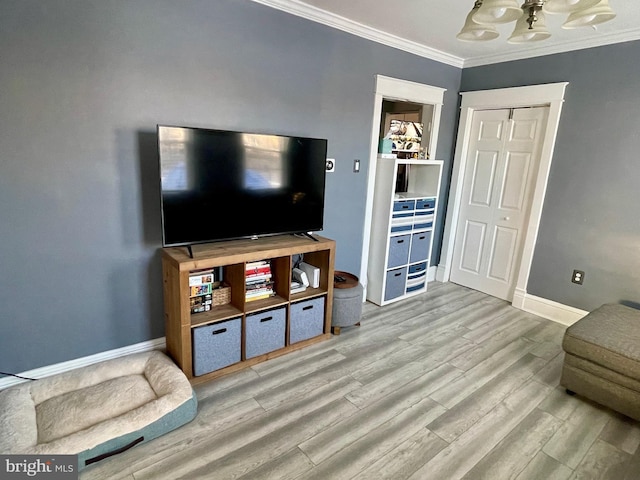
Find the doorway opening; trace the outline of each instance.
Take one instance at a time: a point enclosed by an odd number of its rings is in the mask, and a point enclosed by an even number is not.
[[[421,111],[422,135],[418,148],[422,148],[431,158],[435,158],[439,128],[439,122],[445,89],[389,77],[377,75],[376,80],[369,161],[367,179],[367,194],[363,233],[363,244],[361,261],[360,280],[364,287],[364,294],[366,299],[368,266],[372,225],[376,170],[379,152],[383,153],[387,147],[381,143],[389,131],[385,131],[386,127],[383,113],[408,113],[389,111],[384,112],[383,105],[389,110],[402,109],[410,109],[413,113]],[[412,150],[410,155],[420,156],[420,149],[416,152]],[[406,147],[407,139],[402,139],[402,146]],[[394,119],[389,117],[389,127]],[[389,152],[394,148],[392,143]],[[397,144],[396,149],[401,145]]]
[[[429,158],[429,146],[433,121],[433,105],[415,103],[411,102],[383,99],[382,106],[382,113],[380,121],[380,140],[379,153],[393,153],[398,158],[402,159],[411,158]]]

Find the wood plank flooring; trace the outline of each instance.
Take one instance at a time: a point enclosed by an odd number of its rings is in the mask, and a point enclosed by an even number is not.
[[[82,480],[114,479],[138,480],[147,479],[292,479],[493,480],[640,479],[640,423],[578,397],[568,396],[558,384],[563,357],[561,342],[565,327],[516,309],[505,302],[454,284],[433,282],[426,294],[383,307],[365,303],[361,327],[346,328],[332,339],[195,387],[200,405],[197,419],[180,429],[87,468],[79,475]]]

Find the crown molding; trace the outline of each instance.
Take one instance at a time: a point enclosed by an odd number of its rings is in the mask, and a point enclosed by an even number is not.
[[[591,48],[630,41],[640,40],[640,28],[636,28],[600,35],[590,38],[573,40],[553,45],[529,46],[525,49],[513,52],[474,56],[466,59],[400,37],[362,24],[346,18],[303,3],[298,0],[251,0],[255,2],[291,14],[397,49],[459,68],[467,68],[530,58]]]
[[[606,34],[602,34],[596,37],[584,39],[578,39],[553,45],[529,47],[525,50],[503,54],[494,54],[469,58],[464,61],[463,68],[467,68],[530,58],[591,48],[624,42],[640,40],[640,28],[634,28],[617,32]]]
[[[441,51],[359,23],[340,16],[303,3],[297,0],[251,0],[257,3],[295,15],[363,38],[391,47],[429,59],[460,68],[464,67],[464,59]]]

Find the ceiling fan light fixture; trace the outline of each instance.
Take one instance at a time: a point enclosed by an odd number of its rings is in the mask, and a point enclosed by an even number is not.
[[[597,4],[601,0],[546,0],[543,7],[544,13],[555,14],[568,14],[580,10],[591,7]]]
[[[515,28],[512,34],[508,39],[508,43],[516,44],[532,42],[544,40],[550,37],[551,34],[547,28],[545,14],[541,11],[526,11],[524,15],[517,21]]]
[[[515,29],[507,42],[516,44],[539,41],[549,38],[551,34],[547,28],[545,14],[569,14],[562,28],[569,29],[591,26],[595,30],[597,25],[615,18],[616,14],[609,5],[609,0],[475,0],[473,8],[466,18],[463,28],[457,35],[458,39],[464,41],[484,41],[498,38],[499,34],[494,25],[516,21]],[[523,2],[521,6],[517,6],[519,1]]]
[[[516,20],[522,15],[522,11],[517,1],[518,0],[483,0],[479,8],[474,14],[474,21],[480,24],[497,24],[508,23]]]
[[[456,37],[459,40],[472,42],[477,41],[485,41],[494,39],[498,37],[499,33],[494,25],[486,25],[478,23],[474,20],[474,16],[483,1],[479,0],[476,3],[470,13],[467,15],[465,23],[463,27]]]
[[[608,0],[600,0],[598,3],[588,8],[576,11],[570,14],[565,22],[562,26],[563,29],[571,29],[589,26],[594,26],[611,20],[616,17],[616,13],[610,8]]]

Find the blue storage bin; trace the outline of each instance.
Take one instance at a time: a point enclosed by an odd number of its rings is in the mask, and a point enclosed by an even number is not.
[[[285,347],[286,308],[282,307],[277,309],[247,315],[246,320],[245,349],[245,356],[247,359],[261,355]]]
[[[408,293],[419,290],[424,288],[426,283],[427,266],[428,266],[427,262],[422,262],[417,264],[411,265],[409,266],[407,279],[406,284],[406,292]]]
[[[413,211],[411,212],[405,212],[395,213],[392,215],[391,226],[391,232],[393,233],[406,231],[410,231],[413,229],[414,219],[414,215]]]
[[[392,268],[403,265],[408,263],[411,235],[403,235],[392,237],[390,239],[389,251],[387,268]]]
[[[290,324],[289,339],[290,343],[294,343],[318,336],[324,333],[324,321],[325,297],[320,297],[309,300],[293,303],[290,308]]]
[[[431,210],[427,210],[423,211],[417,211],[414,218],[414,222],[413,229],[417,229],[430,228],[433,226],[434,212]]]
[[[432,231],[424,231],[426,232],[414,233],[412,236],[411,246],[410,250],[409,263],[413,263],[418,262],[429,259],[431,240]]]
[[[423,289],[425,286],[425,280],[423,279],[421,280],[415,279],[411,280],[407,280],[407,286],[406,293],[409,293]]]
[[[401,296],[405,294],[405,288],[407,277],[407,267],[403,267],[397,269],[391,270],[386,273],[386,285],[384,295],[384,300],[387,301]]]
[[[426,199],[422,199],[416,200],[416,209],[434,209],[436,200],[435,198],[424,198]]]
[[[193,371],[195,376],[202,375],[241,361],[241,319],[237,318],[230,320],[216,323],[194,328],[192,329],[193,361]]]
[[[418,276],[426,275],[427,266],[427,262],[422,262],[417,264],[411,265],[409,267],[408,274],[409,278],[415,277]]]
[[[402,211],[410,211],[415,209],[415,200],[396,200],[398,201],[394,201],[393,207],[393,211],[395,212]]]

